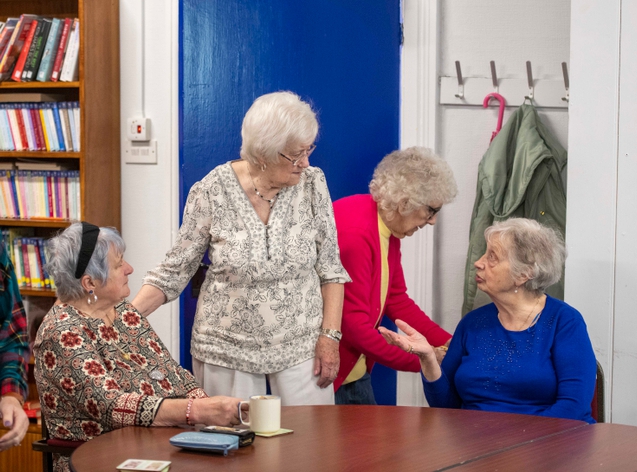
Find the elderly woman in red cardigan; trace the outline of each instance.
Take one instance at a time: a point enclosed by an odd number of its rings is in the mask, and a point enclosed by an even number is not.
[[[353,281],[346,285],[342,323],[343,336],[340,345],[340,370],[334,383],[337,404],[376,404],[370,380],[370,373],[376,361],[395,370],[420,372],[419,358],[385,342],[378,329],[384,313],[392,320],[399,319],[404,320],[427,338],[433,346],[438,346],[438,354],[441,361],[451,336],[428,317],[407,294],[401,262],[400,240],[413,234],[419,229],[436,223],[437,215],[443,205],[452,201],[458,191],[450,166],[426,147],[413,147],[389,153],[378,165],[369,186],[371,195],[354,195],[334,202],[335,217],[342,262]]]

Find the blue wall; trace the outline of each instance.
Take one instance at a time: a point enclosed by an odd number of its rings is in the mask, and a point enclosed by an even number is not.
[[[245,113],[257,96],[279,90],[292,90],[314,105],[321,126],[311,164],[324,170],[333,200],[356,193],[365,193],[375,165],[386,154],[399,147],[399,118],[400,0],[181,0],[180,80],[180,177],[182,210],[189,188],[216,166],[229,160],[239,158],[241,122]],[[190,366],[190,336],[196,301],[187,289],[182,297],[181,358],[183,366]],[[377,394],[383,403],[395,403],[395,373],[388,371],[387,377],[379,370],[384,388],[377,388]]]

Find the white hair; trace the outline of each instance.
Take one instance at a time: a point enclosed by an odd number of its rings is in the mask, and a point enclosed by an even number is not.
[[[383,158],[376,168],[369,186],[370,192],[379,207],[385,211],[391,220],[397,212],[404,216],[431,204],[445,204],[451,202],[457,194],[457,186],[451,169],[447,162],[435,154],[431,149],[416,146],[401,150],[394,151]]]
[[[561,233],[555,229],[545,226],[534,220],[523,218],[511,218],[507,220],[495,223],[486,229],[484,235],[487,243],[497,236],[508,259],[512,278],[527,277],[527,281],[522,285],[527,291],[540,294],[547,288],[560,280],[567,254],[567,250]]]
[[[244,117],[241,133],[242,137],[241,157],[252,164],[256,165],[278,162],[280,153],[288,146],[308,145],[314,142],[318,133],[318,122],[315,113],[309,104],[301,100],[299,96],[289,91],[281,91],[260,96],[254,102]]]

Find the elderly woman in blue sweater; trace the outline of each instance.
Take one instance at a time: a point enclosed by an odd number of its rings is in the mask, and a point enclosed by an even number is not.
[[[583,318],[573,307],[544,293],[545,288],[560,280],[566,253],[564,243],[559,233],[532,220],[520,218],[497,223],[485,230],[488,251],[475,263],[477,286],[494,301],[469,313],[460,322],[454,334],[444,361],[439,366],[433,348],[422,335],[402,321],[396,321],[405,336],[380,328],[386,340],[420,357],[425,394],[430,406],[504,412],[573,419],[594,423],[591,412],[596,373],[596,360]]]

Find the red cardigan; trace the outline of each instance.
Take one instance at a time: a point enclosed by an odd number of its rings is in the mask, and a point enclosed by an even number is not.
[[[419,372],[420,364],[417,356],[387,343],[374,326],[380,316],[381,253],[378,226],[377,205],[370,195],[355,195],[334,201],[334,208],[341,259],[353,282],[345,284],[345,293],[342,326],[343,337],[340,343],[340,369],[333,386],[337,390],[354,367],[361,353],[366,355],[367,371],[371,372],[375,361],[397,370]],[[401,262],[400,240],[391,235],[388,249],[389,285],[384,312],[391,320],[401,319],[423,334],[432,345],[438,346],[447,342],[452,337],[428,317],[407,294]]]

